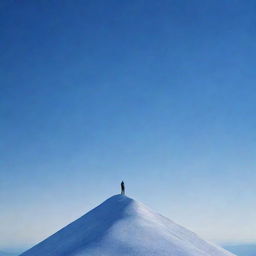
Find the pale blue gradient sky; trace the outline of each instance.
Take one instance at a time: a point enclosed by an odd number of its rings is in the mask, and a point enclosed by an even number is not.
[[[25,248],[41,240],[78,217],[110,196],[119,192],[119,184],[122,179],[127,183],[128,195],[140,201],[208,239],[216,241],[256,241],[256,162],[256,118],[256,76],[255,72],[256,60],[256,1],[170,1],[119,1],[115,0],[105,1],[5,1],[0,3],[1,38],[0,101],[1,120],[0,131],[0,204],[0,248],[16,247]]]

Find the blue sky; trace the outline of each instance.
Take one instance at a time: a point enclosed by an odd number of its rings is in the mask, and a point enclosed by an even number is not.
[[[113,0],[105,1],[5,1],[0,2],[1,43],[0,96],[1,135],[0,146],[0,206],[0,248],[26,248],[41,240],[78,217],[110,196],[119,192],[119,184],[122,179],[126,182],[128,195],[140,201],[208,239],[220,242],[227,241],[256,241],[256,196],[256,167],[255,162],[256,142],[256,90],[255,1],[188,1],[178,0],[144,1],[140,0],[122,1]]]

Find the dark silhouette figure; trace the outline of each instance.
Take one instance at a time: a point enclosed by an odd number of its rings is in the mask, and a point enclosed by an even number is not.
[[[125,186],[123,180],[121,183],[121,194],[124,195],[125,195]]]

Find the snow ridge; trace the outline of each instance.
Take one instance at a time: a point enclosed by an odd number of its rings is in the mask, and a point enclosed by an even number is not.
[[[156,213],[141,203],[123,195],[115,195],[108,199],[100,205],[51,236],[19,256],[121,256],[184,256],[234,256],[234,254],[205,241],[192,232],[164,217]]]

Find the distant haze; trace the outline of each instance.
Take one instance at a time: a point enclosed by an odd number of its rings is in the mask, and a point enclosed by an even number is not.
[[[0,256],[16,256],[20,254],[18,253],[9,253],[2,251],[0,251]]]
[[[232,245],[224,245],[223,247],[228,250],[232,252],[238,256],[255,256],[256,254],[256,244],[234,244]]]

